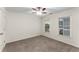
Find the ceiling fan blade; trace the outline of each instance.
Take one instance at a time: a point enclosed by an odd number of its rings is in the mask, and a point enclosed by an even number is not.
[[[38,11],[40,11],[41,7],[37,7]]]
[[[46,9],[47,8],[43,8],[42,11],[45,11]]]
[[[32,9],[36,11],[35,7],[34,9],[33,7]]]
[[[41,9],[41,7],[37,7],[37,9]]]

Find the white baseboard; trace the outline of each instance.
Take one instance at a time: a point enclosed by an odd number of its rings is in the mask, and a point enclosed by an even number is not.
[[[6,44],[4,42],[0,47],[0,52],[2,52]]]
[[[20,38],[12,40],[5,41],[7,42],[5,43],[9,43],[21,40],[26,39],[37,36],[41,35],[38,33],[34,34],[31,34],[22,38],[18,39]]]
[[[56,40],[62,42],[66,44],[68,44],[75,47],[79,48],[79,45],[76,45],[71,43],[65,42],[62,40],[58,40],[55,38],[50,37],[45,35],[41,35],[44,36],[48,38]]]

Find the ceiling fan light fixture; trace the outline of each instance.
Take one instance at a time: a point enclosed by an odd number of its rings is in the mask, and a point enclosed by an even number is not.
[[[42,15],[42,13],[40,12],[36,12],[37,15]]]

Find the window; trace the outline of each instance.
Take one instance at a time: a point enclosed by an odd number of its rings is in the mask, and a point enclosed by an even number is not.
[[[67,17],[60,17],[59,20],[59,35],[70,36],[70,17],[69,16]]]

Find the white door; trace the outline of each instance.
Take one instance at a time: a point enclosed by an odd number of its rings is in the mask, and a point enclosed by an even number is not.
[[[0,50],[1,52],[5,45],[5,35],[4,32],[5,34],[4,27],[5,23],[4,25],[5,18],[4,20],[4,14],[2,10],[0,8]]]

